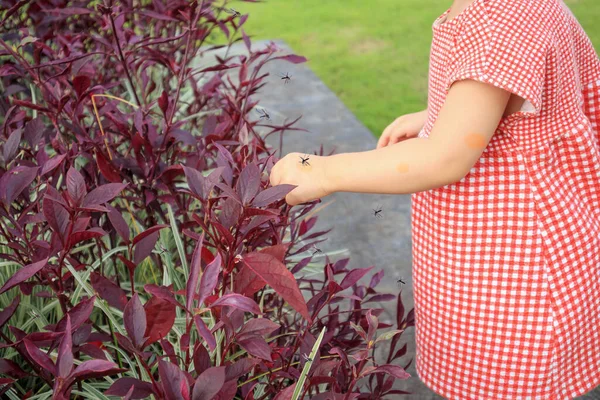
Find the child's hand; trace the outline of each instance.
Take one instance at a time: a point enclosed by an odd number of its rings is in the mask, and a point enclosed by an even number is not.
[[[272,186],[283,184],[297,185],[297,187],[287,194],[285,200],[291,206],[307,202],[324,197],[332,193],[329,187],[325,172],[326,168],[326,156],[307,155],[295,152],[288,154],[277,162],[273,167],[270,174],[270,182]]]
[[[427,115],[427,110],[419,112],[400,116],[385,129],[379,139],[376,149],[382,148],[402,141],[411,138],[417,137],[420,131],[423,127],[426,121]]]

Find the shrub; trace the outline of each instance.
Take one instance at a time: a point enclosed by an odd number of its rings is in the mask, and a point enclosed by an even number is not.
[[[158,399],[291,399],[293,390],[316,399],[374,399],[403,392],[392,390],[392,381],[409,377],[402,367],[391,363],[406,353],[406,345],[395,351],[401,332],[414,323],[412,310],[405,316],[400,296],[375,292],[384,272],[375,273],[367,286],[358,283],[373,267],[347,270],[348,258],[319,265],[309,252],[328,231],[313,232],[317,201],[290,209],[283,199],[294,185],[268,186],[268,173],[277,159],[263,140],[268,135],[296,129],[298,119],[278,125],[250,119],[250,111],[258,104],[254,99],[269,74],[259,72],[266,63],[279,58],[296,64],[306,60],[298,55],[281,55],[273,42],[263,50],[251,49],[251,41],[242,28],[248,17],[211,1],[80,2],[59,0],[20,1],[2,0],[1,78],[0,119],[2,147],[0,169],[1,306],[0,321],[3,357],[0,362],[2,393],[12,399],[106,398],[109,394],[135,400],[152,396]],[[207,49],[226,47],[242,39],[250,55],[217,57],[215,65],[195,69],[193,62]],[[377,321],[382,308],[368,309],[369,304],[396,300],[399,309],[395,326]],[[376,345],[391,338],[391,352],[381,365],[374,358]],[[306,363],[307,383],[296,386]],[[207,46],[223,37],[228,44]],[[321,343],[314,346],[320,332],[324,332]]]

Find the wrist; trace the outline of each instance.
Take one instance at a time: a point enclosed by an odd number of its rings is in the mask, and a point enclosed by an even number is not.
[[[332,176],[332,163],[334,155],[328,156],[323,156],[323,177],[322,188],[326,193],[328,195],[336,192],[337,188],[335,184],[335,181]]]

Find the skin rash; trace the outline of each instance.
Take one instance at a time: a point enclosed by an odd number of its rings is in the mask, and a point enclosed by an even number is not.
[[[405,173],[409,171],[409,165],[405,163],[401,163],[396,166],[396,170],[401,173]]]
[[[486,139],[483,134],[471,133],[473,134],[468,134],[465,138],[465,142],[469,148],[476,149],[478,150],[486,147]]]

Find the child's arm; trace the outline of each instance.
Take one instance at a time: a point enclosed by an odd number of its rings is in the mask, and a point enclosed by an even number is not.
[[[379,149],[361,152],[339,154],[327,157],[325,161],[325,181],[324,186],[328,192],[352,192],[394,194],[407,194],[435,189],[459,181],[467,174],[480,157],[495,131],[502,117],[510,96],[509,92],[491,85],[469,80],[455,82],[450,89],[443,107],[428,138],[416,138]]]
[[[286,197],[286,202],[292,206],[324,197],[334,192],[352,192],[394,194],[407,194],[430,190],[459,181],[467,174],[480,157],[498,126],[510,97],[511,93],[491,85],[471,80],[459,80],[451,86],[443,107],[428,138],[416,138],[378,149],[362,152],[347,153],[330,156],[306,156],[305,164],[301,153],[290,153],[275,164],[271,170],[270,181],[272,185],[286,184],[297,185]]]

